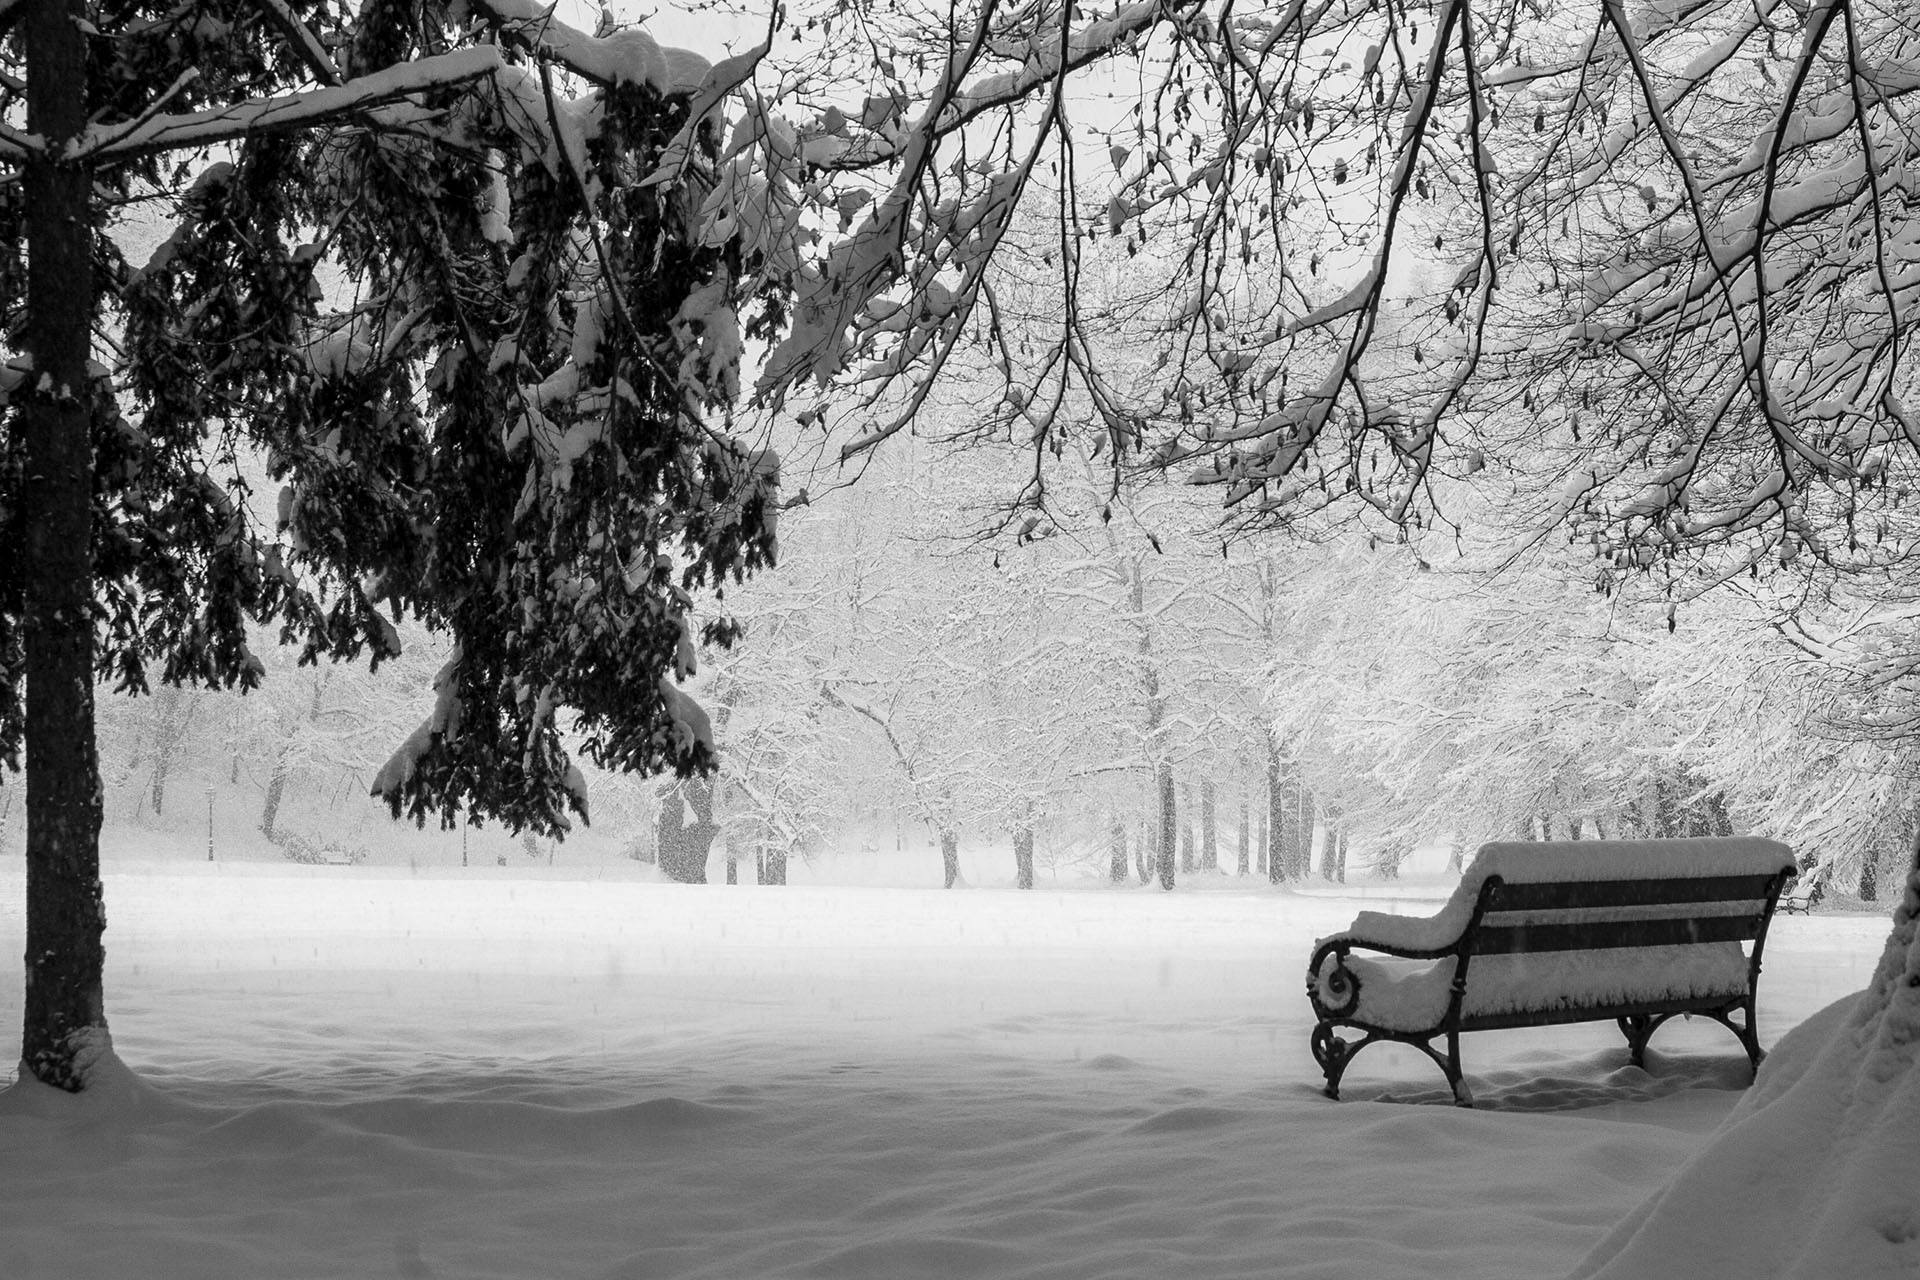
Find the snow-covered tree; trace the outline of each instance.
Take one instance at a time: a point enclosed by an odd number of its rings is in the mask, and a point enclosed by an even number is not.
[[[470,4],[192,3],[182,6],[22,0],[0,8],[0,218],[0,531],[18,554],[0,558],[0,756],[27,767],[29,940],[23,1061],[37,1079],[76,1090],[105,1041],[92,688],[96,671],[135,693],[155,682],[253,686],[262,674],[247,624],[268,621],[309,660],[392,657],[398,617],[418,617],[454,641],[426,719],[374,782],[398,813],[482,816],[550,834],[586,803],[559,720],[570,713],[588,758],[617,769],[701,771],[712,763],[705,716],[673,683],[693,666],[692,590],[720,586],[770,558],[775,465],[715,421],[736,393],[743,340],[782,319],[782,286],[747,274],[760,253],[743,219],[720,231],[701,218],[722,143],[721,98],[752,70],[752,55],[714,67],[632,30],[576,31],[525,0]],[[132,261],[106,228],[127,209],[171,225],[150,257]],[[252,487],[262,466],[280,492],[263,503]]]

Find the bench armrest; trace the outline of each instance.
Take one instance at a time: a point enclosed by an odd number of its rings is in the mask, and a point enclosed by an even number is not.
[[[1321,1019],[1346,1016],[1354,1011],[1359,1001],[1359,981],[1345,961],[1356,948],[1410,960],[1432,960],[1459,955],[1467,929],[1467,921],[1456,919],[1451,911],[1444,910],[1435,917],[1409,917],[1362,911],[1350,929],[1319,940],[1306,973],[1309,999]]]
[[[1332,937],[1349,939],[1354,945],[1408,958],[1431,958],[1450,953],[1456,948],[1471,922],[1473,904],[1471,900],[1457,906],[1451,901],[1434,916],[1409,916],[1362,910],[1348,928]]]

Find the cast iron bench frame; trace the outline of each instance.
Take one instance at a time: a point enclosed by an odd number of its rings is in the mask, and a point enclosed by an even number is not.
[[[1459,1036],[1464,1032],[1614,1020],[1627,1038],[1632,1064],[1644,1067],[1644,1051],[1653,1033],[1673,1016],[1700,1014],[1723,1024],[1740,1040],[1755,1073],[1764,1054],[1757,1040],[1755,1001],[1767,928],[1794,866],[1773,873],[1642,879],[1512,883],[1492,874],[1482,884],[1468,922],[1456,940],[1438,948],[1404,947],[1343,933],[1324,940],[1313,953],[1307,976],[1308,995],[1319,1021],[1311,1034],[1311,1049],[1326,1078],[1325,1094],[1337,1100],[1342,1077],[1357,1052],[1381,1040],[1417,1047],[1440,1066],[1460,1107],[1474,1105],[1460,1066]],[[1552,991],[1539,992],[1543,1006],[1510,1012],[1462,1014],[1474,956],[1576,950],[1618,950],[1726,942],[1752,942],[1744,994],[1603,1003],[1563,1003]],[[1344,963],[1355,948],[1413,960],[1457,959],[1445,1013],[1432,1027],[1418,1031],[1399,1031],[1349,1017],[1359,1003],[1359,979]],[[1682,909],[1659,917],[1528,919],[1526,913],[1597,912],[1662,906]],[[1759,907],[1735,914],[1689,914],[1684,908],[1733,903]],[[1321,969],[1329,955],[1336,961],[1323,986],[1338,1004],[1322,1001]],[[1364,1033],[1354,1042],[1336,1033],[1345,1026]],[[1491,924],[1485,919],[1498,913],[1510,917]],[[1444,1036],[1444,1055],[1432,1044]]]

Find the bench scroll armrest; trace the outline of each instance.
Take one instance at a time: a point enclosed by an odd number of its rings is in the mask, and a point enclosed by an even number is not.
[[[1466,931],[1443,914],[1436,917],[1403,917],[1363,911],[1352,929],[1322,939],[1313,953],[1307,975],[1308,996],[1318,1016],[1323,1020],[1348,1016],[1358,1007],[1361,979],[1346,962],[1356,948],[1405,959],[1430,960],[1459,955]]]

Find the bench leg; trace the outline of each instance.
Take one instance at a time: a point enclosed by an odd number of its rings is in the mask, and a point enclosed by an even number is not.
[[[1444,1054],[1435,1049],[1431,1040],[1411,1040],[1404,1041],[1417,1047],[1436,1063],[1443,1073],[1451,1091],[1456,1105],[1470,1109],[1474,1104],[1472,1093],[1465,1080],[1460,1059],[1458,1030],[1446,1032],[1446,1050]]]
[[[1459,1033],[1453,1030],[1447,1034],[1448,1046],[1446,1061],[1443,1065],[1457,1106],[1472,1108],[1474,1104],[1473,1096],[1465,1081],[1460,1062]]]
[[[1446,1033],[1447,1046],[1444,1054],[1435,1048],[1431,1041],[1413,1036],[1370,1031],[1359,1041],[1349,1041],[1338,1035],[1332,1022],[1318,1023],[1311,1035],[1310,1047],[1326,1078],[1325,1095],[1338,1101],[1340,1083],[1346,1069],[1358,1052],[1377,1041],[1385,1040],[1408,1045],[1421,1051],[1438,1065],[1446,1077],[1456,1105],[1470,1108],[1475,1104],[1460,1064],[1459,1033],[1455,1031]]]
[[[1631,1064],[1644,1069],[1645,1050],[1652,1034],[1663,1019],[1657,1019],[1651,1014],[1630,1014],[1618,1018],[1617,1023],[1628,1041]]]
[[[1326,1080],[1324,1091],[1327,1097],[1338,1101],[1340,1080],[1355,1051],[1367,1042],[1363,1040],[1357,1044],[1350,1043],[1338,1035],[1331,1024],[1322,1022],[1316,1025],[1310,1040],[1310,1047],[1314,1057],[1322,1069]]]
[[[1765,1054],[1758,1042],[1755,1003],[1749,999],[1710,1015],[1735,1034],[1749,1058],[1752,1071],[1756,1078],[1758,1067]],[[1737,1012],[1741,1019],[1736,1022],[1733,1016]]]

